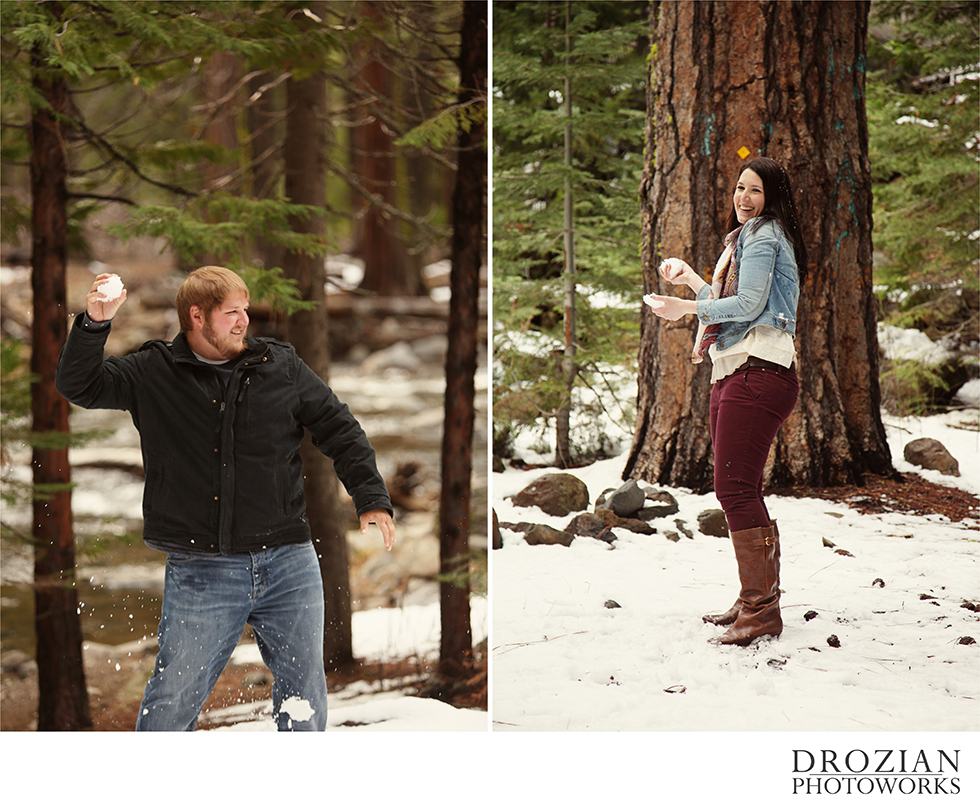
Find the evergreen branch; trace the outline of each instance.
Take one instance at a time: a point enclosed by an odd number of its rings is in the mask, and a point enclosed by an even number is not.
[[[33,546],[38,545],[37,539],[25,534],[4,521],[0,521],[0,527],[9,532],[26,544]]]
[[[417,217],[386,202],[381,194],[371,191],[364,187],[359,177],[336,163],[328,160],[328,167],[334,171],[373,206],[388,214],[393,218],[411,224],[422,232],[433,238],[442,239],[450,235],[449,229],[435,227],[426,219]]]
[[[487,110],[485,99],[474,99],[463,104],[455,104],[424,121],[394,142],[398,146],[431,146],[437,149],[443,149],[451,139],[458,137],[460,132],[469,132],[472,127],[486,124]]]
[[[346,111],[355,111],[362,108],[371,108],[367,118],[360,122],[350,122],[349,126],[360,126],[370,122],[370,118],[375,118],[393,132],[403,134],[398,118],[405,120],[416,120],[420,126],[426,119],[426,114],[415,114],[404,108],[395,108],[392,98],[380,96],[371,88],[364,88],[350,81],[338,74],[331,74],[330,78],[333,84],[346,91],[355,100],[346,106]],[[452,171],[456,171],[456,165],[447,157],[420,144],[415,145],[420,153],[440,163]],[[335,119],[330,118],[330,123],[336,127],[337,123]],[[433,93],[433,98],[438,98],[438,94]]]
[[[87,126],[84,122],[76,119],[72,122],[83,132],[89,136],[93,142],[107,151],[117,160],[125,165],[136,177],[153,186],[188,198],[194,198],[198,196],[198,192],[193,192],[177,185],[155,180],[146,175],[133,160],[120,152],[114,145]]]
[[[116,202],[131,206],[138,205],[135,201],[127,197],[123,197],[114,195],[93,193],[84,193],[79,192],[67,194],[68,198],[74,200],[96,200],[106,202]]]
[[[605,405],[605,401],[601,394],[581,372],[583,367],[580,366],[576,372],[576,376],[588,390],[594,394],[599,405],[602,411],[610,420],[615,425],[626,434],[630,433],[633,427],[621,424],[613,415]],[[599,376],[603,381],[607,390],[614,400],[618,403],[615,390],[595,364],[591,364],[587,367]]]

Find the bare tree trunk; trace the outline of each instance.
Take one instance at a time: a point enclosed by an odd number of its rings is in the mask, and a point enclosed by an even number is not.
[[[366,123],[352,130],[354,166],[366,189],[385,203],[396,205],[396,187],[397,161],[393,135],[374,108],[384,99],[392,98],[393,84],[391,69],[375,46],[369,45],[362,49],[355,81],[365,98],[361,110]],[[361,285],[363,289],[383,295],[416,295],[422,292],[420,273],[409,260],[405,246],[397,233],[398,225],[381,208],[355,194],[355,202],[360,223],[357,252],[364,261],[365,271]],[[361,2],[361,7],[366,18],[376,23],[382,20],[383,3]]]
[[[571,466],[570,424],[572,391],[577,374],[576,363],[576,276],[573,193],[570,176],[566,175],[564,186],[564,285],[563,326],[564,350],[560,365],[560,378],[563,384],[562,397],[556,417],[556,467],[565,468]],[[571,0],[566,0],[565,31],[565,46],[566,50],[564,88],[564,161],[566,169],[570,173],[573,163],[572,132],[571,31]]]
[[[238,146],[238,134],[236,126],[236,114],[239,108],[234,95],[234,89],[240,77],[240,66],[237,58],[231,53],[221,52],[213,55],[204,66],[201,81],[201,93],[208,117],[201,136],[202,140],[220,147],[229,153]],[[208,191],[235,192],[238,184],[234,177],[234,165],[205,160],[202,165],[205,187]],[[214,254],[205,253],[196,257],[198,265],[210,265],[220,263]]]
[[[68,461],[69,403],[55,391],[54,379],[58,358],[67,336],[66,278],[67,200],[67,154],[61,127],[56,116],[67,112],[68,87],[63,76],[52,77],[40,63],[34,62],[34,88],[51,108],[34,108],[31,127],[32,253],[33,313],[31,371],[37,378],[31,389],[32,432],[35,436],[32,465],[35,496],[33,507],[33,531],[35,539],[35,620],[39,687],[38,730],[78,730],[92,727],[81,648],[82,640],[77,594],[74,584],[75,555],[70,490],[71,475]]]
[[[797,334],[801,387],[800,403],[778,435],[767,469],[767,484],[827,486],[861,482],[864,473],[894,473],[880,414],[875,303],[872,289],[871,192],[864,85],[868,4],[859,2],[730,3],[724,2],[671,2],[655,6],[652,33],[657,48],[648,118],[647,147],[656,141],[655,163],[649,157],[642,188],[644,291],[667,292],[655,269],[663,257],[678,255],[708,277],[721,250],[725,217],[730,209],[734,180],[745,157],[764,155],[781,161],[791,177],[810,256],[810,277],[801,294]],[[709,371],[688,361],[696,330],[694,319],[663,323],[645,308],[642,315],[637,427],[624,476],[708,491],[713,485],[708,423]]]
[[[472,650],[469,598],[469,540],[474,414],[474,379],[477,363],[479,281],[485,220],[484,206],[486,169],[485,127],[474,127],[468,132],[460,132],[458,168],[453,202],[451,297],[446,368],[445,420],[441,462],[443,482],[440,501],[441,617],[440,673],[449,677],[460,673]],[[464,2],[460,57],[460,105],[486,95],[487,67],[487,8],[483,2]]]
[[[314,448],[307,436],[301,449],[305,478],[304,490],[309,523],[320,561],[325,603],[324,660],[327,667],[353,662],[348,556],[344,518],[339,497],[338,482],[331,461]],[[285,196],[293,203],[323,207],[325,202],[325,128],[326,84],[323,74],[315,73],[307,78],[287,80],[287,114],[284,150],[285,160]],[[286,335],[304,361],[325,381],[329,379],[329,361],[327,315],[324,300],[325,256],[287,252],[284,259],[285,276],[296,280],[301,298],[318,303],[316,308],[291,315],[286,322]],[[322,215],[290,220],[290,228],[299,233],[324,234],[325,224]],[[324,18],[322,9],[313,8],[318,17]]]
[[[281,89],[268,87],[273,78],[272,73],[264,72],[251,78],[248,85],[249,96],[256,99],[248,107],[247,119],[250,138],[252,167],[251,190],[253,196],[261,199],[274,198],[280,177],[281,157],[280,136],[276,123],[281,114],[275,99]],[[282,265],[282,248],[260,235],[255,235],[256,260],[266,269]]]

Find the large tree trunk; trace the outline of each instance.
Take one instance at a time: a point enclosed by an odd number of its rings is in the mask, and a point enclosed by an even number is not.
[[[781,161],[790,175],[810,256],[810,277],[801,293],[797,335],[801,388],[800,403],[778,435],[767,467],[766,484],[827,486],[860,483],[864,473],[894,473],[880,414],[875,301],[872,289],[872,206],[864,88],[868,3],[843,2],[748,3],[678,2],[656,5],[652,27],[656,56],[647,125],[648,163],[642,188],[642,258],[645,292],[675,290],[660,279],[656,269],[662,259],[676,254],[707,276],[721,251],[724,225],[742,156],[764,155]],[[695,318],[663,323],[645,307],[642,315],[637,427],[624,476],[710,491],[713,473],[708,432],[709,368],[688,361],[696,330]],[[655,163],[648,157],[656,140]]]
[[[484,209],[486,166],[485,127],[473,127],[469,132],[460,132],[458,169],[453,199],[451,294],[446,367],[445,418],[441,461],[443,481],[440,500],[441,614],[440,673],[451,677],[460,673],[471,652],[472,644],[469,599],[469,540],[474,414],[474,379],[477,363],[479,281],[484,233]],[[486,95],[487,55],[487,8],[483,2],[464,2],[460,52],[460,105]]]
[[[318,452],[307,436],[302,449],[305,479],[304,488],[308,519],[320,561],[325,603],[324,660],[327,667],[353,662],[348,556],[344,518],[340,503],[337,478],[331,461]],[[285,140],[285,196],[293,203],[323,207],[325,202],[325,118],[326,84],[322,74],[315,73],[308,78],[287,81],[287,114]],[[329,379],[329,361],[327,315],[324,302],[325,256],[287,252],[284,261],[285,276],[296,280],[301,298],[318,303],[316,308],[294,314],[287,319],[285,333],[302,359],[325,381]],[[325,228],[323,216],[290,220],[290,227],[297,232],[324,235]],[[323,18],[322,11],[313,10]]]
[[[92,727],[82,656],[82,637],[74,579],[75,557],[68,458],[69,404],[55,391],[54,380],[58,357],[67,335],[66,280],[67,198],[67,160],[64,137],[57,116],[67,112],[68,88],[63,77],[45,77],[43,65],[35,64],[34,90],[50,104],[50,109],[34,108],[31,127],[32,261],[33,311],[31,373],[37,377],[31,389],[32,432],[36,435],[32,463],[35,498],[33,505],[33,529],[35,540],[35,629],[39,687],[38,730],[78,730]]]

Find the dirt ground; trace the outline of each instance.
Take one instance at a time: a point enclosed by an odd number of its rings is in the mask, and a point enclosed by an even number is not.
[[[899,512],[919,515],[940,514],[949,518],[953,523],[968,519],[980,520],[980,500],[968,492],[932,483],[915,474],[899,474],[895,478],[867,475],[862,487],[803,488],[777,489],[771,493],[784,496],[817,498],[845,503],[863,514],[879,514],[889,512]]]
[[[113,648],[96,645],[85,651],[84,657],[93,731],[133,731],[144,687],[154,664],[153,651],[144,656],[108,657]],[[387,690],[393,681],[410,684],[408,693],[420,696],[440,698],[457,707],[487,710],[488,703],[486,657],[482,655],[470,672],[451,682],[443,682],[428,663],[413,659],[390,662],[361,662],[339,671],[327,672],[328,690],[334,692],[352,683],[364,681],[379,692]],[[219,718],[208,718],[208,711],[271,699],[271,675],[262,664],[230,665],[222,674],[205,707],[198,729],[212,729],[229,723]],[[0,731],[36,730],[38,691],[36,674],[25,678],[6,672],[2,680],[0,707]]]

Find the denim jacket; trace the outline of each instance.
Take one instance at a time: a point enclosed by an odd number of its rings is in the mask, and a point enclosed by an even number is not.
[[[759,325],[773,326],[795,337],[797,307],[799,292],[799,277],[793,247],[783,230],[775,221],[767,220],[757,225],[750,220],[740,231],[734,251],[738,269],[737,294],[726,298],[710,299],[710,285],[705,285],[697,294],[697,316],[703,324],[721,323],[716,345],[719,350],[728,348],[741,340],[752,327]]]

